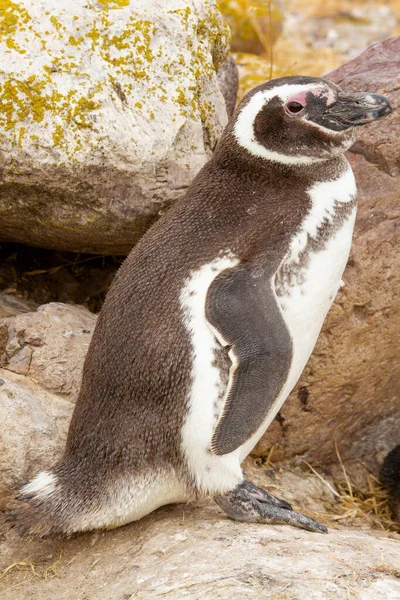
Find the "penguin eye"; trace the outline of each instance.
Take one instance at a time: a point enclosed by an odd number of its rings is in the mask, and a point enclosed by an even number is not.
[[[285,106],[286,110],[289,114],[297,114],[301,112],[304,108],[304,106],[300,103],[295,101],[291,101],[287,103],[286,108]]]

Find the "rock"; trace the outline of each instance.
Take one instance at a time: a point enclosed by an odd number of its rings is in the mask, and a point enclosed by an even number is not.
[[[66,398],[48,392],[25,377],[13,373],[4,369],[0,369],[0,484],[10,489],[15,488],[26,482],[40,471],[45,469],[55,462],[62,452],[65,444],[69,421],[73,410],[73,404]]]
[[[36,309],[38,307],[34,302],[20,298],[10,295],[0,293],[0,319],[7,317],[15,316],[21,314],[29,312]]]
[[[130,599],[152,600],[156,598],[229,600],[233,598],[250,599],[309,600],[334,600],[353,597],[365,600],[384,600],[400,597],[398,536],[381,532],[332,529],[328,535],[315,534],[289,527],[239,523],[228,520],[212,502],[198,507],[183,505],[161,509],[138,522],[113,531],[86,534],[62,541],[20,539],[9,533],[3,543],[5,551],[0,561],[1,572],[12,564],[0,582],[2,600],[15,600],[17,588],[19,600],[41,599],[48,600],[65,597],[89,600]]]
[[[232,55],[230,55],[218,72],[217,77],[219,87],[224,98],[228,117],[230,118],[234,111],[236,105],[239,80],[238,68]]]
[[[348,156],[354,170],[358,186],[359,208],[350,260],[343,277],[345,284],[340,291],[326,321],[314,352],[298,385],[281,410],[280,419],[273,424],[255,450],[257,455],[265,455],[271,446],[275,446],[274,459],[304,458],[314,465],[337,460],[335,442],[342,458],[363,461],[376,473],[384,452],[397,444],[400,437],[400,348],[399,341],[400,319],[400,254],[397,250],[400,244],[400,205],[399,200],[400,178],[400,139],[398,133],[400,129],[400,36],[374,45],[356,59],[326,76],[347,91],[367,91],[385,93],[395,108],[391,117],[360,129],[357,141]]]
[[[7,371],[25,376],[48,391],[68,396],[70,402],[75,401],[79,391],[83,364],[97,317],[83,307],[66,305],[59,303],[51,303],[40,307],[37,311],[0,320],[0,365]]]
[[[73,406],[79,391],[83,364],[97,317],[82,307],[52,303],[40,307],[36,312],[24,313],[8,318],[0,319],[0,367],[0,410],[0,484],[9,488],[18,487],[42,469],[48,468],[59,456],[63,450]]]
[[[216,74],[228,54],[228,31],[213,0],[112,0],[60,2],[56,0],[22,0],[6,3],[2,17],[0,99],[3,108],[0,115],[0,239],[53,249],[106,254],[126,254],[151,222],[172,202],[180,197],[209,156],[227,121],[224,99],[218,87]]]

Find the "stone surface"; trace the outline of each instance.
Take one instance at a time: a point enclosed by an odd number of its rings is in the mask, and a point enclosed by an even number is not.
[[[0,320],[0,377],[0,484],[13,488],[21,484],[41,470],[50,466],[59,456],[64,446],[69,422],[80,385],[83,363],[96,320],[94,315],[82,307],[53,303],[40,307],[37,311],[6,318]]]
[[[218,87],[216,73],[225,60],[228,50],[228,31],[213,0],[100,0],[93,2],[74,0],[60,4],[59,0],[23,0],[17,3],[10,0],[4,3],[0,17],[2,65],[0,75],[0,102],[3,108],[0,115],[0,239],[55,249],[110,254],[126,254],[153,219],[182,194],[211,152],[227,120],[224,99]]]
[[[0,366],[9,371],[26,376],[47,390],[55,393],[67,395],[70,401],[74,401],[79,391],[83,362],[90,342],[91,336],[97,317],[83,307],[66,305],[59,303],[51,303],[42,306],[35,312],[24,314],[14,317],[0,320]]]
[[[256,449],[256,453],[266,454],[271,446],[275,445],[274,459],[305,458],[315,465],[337,460],[335,442],[342,457],[363,460],[375,473],[382,458],[400,439],[400,254],[398,250],[400,243],[400,141],[398,133],[400,129],[400,36],[375,45],[354,60],[327,76],[347,91],[367,91],[385,93],[393,104],[394,112],[388,118],[359,129],[358,139],[348,157],[355,173],[358,187],[359,209],[350,259],[343,278],[346,285],[340,290],[326,321],[314,352],[298,385],[282,409],[280,420],[274,423]]]
[[[232,55],[230,55],[218,72],[217,77],[219,87],[224,98],[228,117],[230,118],[232,115],[236,106],[239,78],[238,68]]]
[[[73,410],[73,405],[67,398],[48,392],[25,377],[0,368],[0,485],[10,489],[14,489],[25,483],[40,471],[46,469],[58,459],[64,447],[70,418]]]
[[[0,580],[1,600],[52,600],[65,597],[80,600],[151,600],[159,598],[178,600],[230,600],[234,598],[270,600],[340,600],[353,597],[365,600],[384,600],[400,598],[399,567],[399,536],[371,531],[332,529],[328,535],[316,534],[287,527],[230,522],[212,502],[198,507],[182,505],[160,509],[137,523],[112,531],[80,535],[70,540],[52,541],[35,541],[17,538],[10,532],[6,535],[0,560],[0,573],[15,564]]]
[[[38,307],[34,302],[20,298],[7,294],[0,293],[0,319],[7,317],[15,316],[21,314],[33,311]]]

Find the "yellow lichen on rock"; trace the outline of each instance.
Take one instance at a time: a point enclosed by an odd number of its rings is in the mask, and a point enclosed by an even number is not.
[[[20,54],[26,54],[26,49],[21,47],[16,41],[14,35],[17,30],[21,31],[25,31],[27,23],[30,21],[30,16],[26,9],[11,0],[0,0],[0,42],[4,42],[8,49],[14,50]]]
[[[176,115],[181,117],[205,122],[208,110],[213,110],[213,104],[202,100],[202,90],[208,81],[212,81],[216,71],[225,60],[229,49],[229,30],[213,2],[205,0],[201,19],[189,5],[165,11],[173,18],[179,18],[184,52],[178,43],[173,52],[164,42],[164,34],[158,35],[154,19],[146,18],[147,8],[141,11],[136,5],[134,12],[126,0],[106,0],[84,7],[82,14],[69,16],[67,10],[53,11],[50,3],[45,5],[50,9],[39,15],[33,5],[33,0],[25,0],[26,9],[8,0],[0,0],[7,9],[3,18],[3,31],[7,30],[7,36],[4,40],[7,47],[20,51],[17,39],[23,25],[29,23],[29,36],[31,45],[36,38],[43,51],[38,70],[30,60],[16,73],[3,73],[0,79],[0,96],[6,107],[0,123],[7,131],[15,130],[13,135],[7,134],[8,141],[19,146],[32,140],[18,133],[19,128],[41,123],[50,132],[52,143],[57,147],[62,146],[67,158],[76,159],[76,149],[91,145],[82,129],[93,127],[96,120],[91,113],[102,109],[107,96],[107,81],[111,81],[123,87],[124,105],[134,111],[146,110],[146,115],[154,118],[155,114],[147,105],[152,95],[161,101],[175,104]],[[175,93],[168,92],[155,76],[151,65],[156,58],[162,63],[161,67],[175,85]],[[101,60],[105,72],[98,72],[96,82],[86,75],[81,62],[90,63]],[[140,101],[139,96],[146,85],[146,102]],[[185,81],[189,77],[192,84],[179,87],[179,80]],[[99,94],[98,101],[92,102],[94,86]],[[34,81],[28,73],[33,70],[35,74]],[[62,134],[60,121],[64,121],[64,130]],[[51,124],[57,116],[57,124]]]
[[[15,193],[21,203],[19,216],[14,215],[4,235],[33,244],[109,252],[129,248],[143,228],[131,226],[137,215],[141,223],[147,223],[164,205],[179,196],[212,151],[227,120],[225,104],[217,83],[216,71],[224,61],[229,50],[229,32],[213,0],[136,0],[132,2],[117,0],[59,2],[55,0],[0,0],[0,52],[2,56],[0,75],[0,151],[4,163],[3,178],[6,185],[23,184]],[[46,228],[33,217],[41,212],[27,209],[26,226],[22,208],[34,203],[35,192],[27,193],[32,181],[43,190],[51,183],[51,203],[46,204]],[[79,186],[79,173],[83,171],[85,200],[78,210],[76,193],[65,199],[66,190]],[[87,229],[92,231],[92,240],[103,240],[105,236],[103,222],[110,209],[113,217],[108,217],[108,243],[88,242]],[[7,211],[10,204],[0,191],[0,204],[4,200]],[[61,188],[58,201],[53,190],[58,184]],[[107,175],[109,167],[112,171],[113,185]],[[24,175],[27,165],[29,169],[28,184]],[[96,208],[88,215],[88,203]],[[92,169],[94,174],[89,182],[87,173]],[[24,54],[17,50],[29,50]]]
[[[122,8],[130,5],[130,0],[97,0],[97,3],[109,9],[115,9]]]

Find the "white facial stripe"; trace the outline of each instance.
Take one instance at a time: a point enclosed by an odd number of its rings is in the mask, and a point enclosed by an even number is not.
[[[277,96],[285,103],[292,95],[320,87],[322,91],[327,88],[323,85],[314,84],[285,84],[276,88],[259,92],[255,94],[244,108],[240,112],[237,118],[234,128],[234,134],[239,144],[253,155],[275,162],[291,165],[305,165],[328,160],[331,157],[313,157],[302,155],[287,155],[277,152],[268,149],[256,140],[254,132],[254,122],[257,115],[262,108],[268,101]]]

